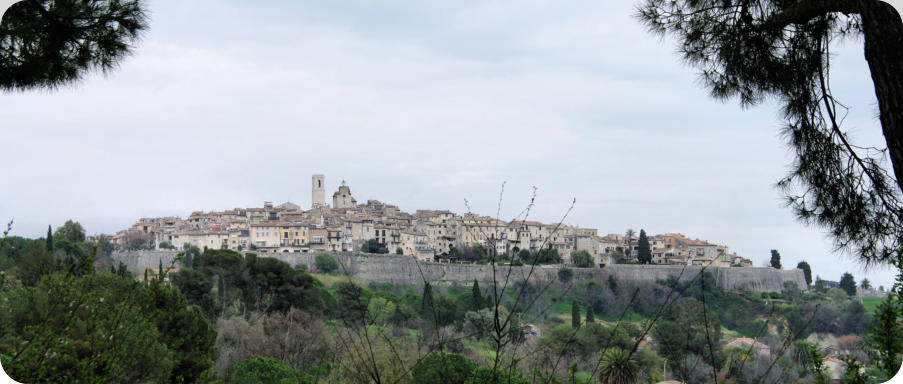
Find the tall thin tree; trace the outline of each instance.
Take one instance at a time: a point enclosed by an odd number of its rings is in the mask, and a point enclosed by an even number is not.
[[[782,267],[781,262],[781,258],[780,254],[777,250],[773,249],[771,251],[770,266],[773,268],[777,269],[781,269]]]
[[[50,252],[54,251],[53,250],[53,240],[52,229],[50,225],[48,225],[47,233],[46,238],[46,250]]]
[[[424,285],[421,306],[421,312],[424,317],[432,319],[432,316],[434,307],[433,303],[432,290],[431,286],[428,281]]]
[[[476,311],[478,311],[485,307],[484,300],[483,296],[482,296],[478,282],[475,278],[472,289],[472,294],[474,309]]]
[[[638,240],[637,249],[637,259],[640,264],[650,264],[652,259],[651,249],[648,238],[644,230],[641,229]]]
[[[812,281],[811,268],[809,264],[805,261],[800,261],[797,266],[797,269],[801,269],[803,272],[807,287],[808,286],[810,285]]]
[[[576,300],[572,300],[572,328],[576,329],[579,328],[581,323],[580,318],[580,308],[579,304]]]

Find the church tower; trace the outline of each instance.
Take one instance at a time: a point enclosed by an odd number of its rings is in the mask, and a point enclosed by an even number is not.
[[[312,208],[325,207],[325,188],[324,175],[320,174],[316,174],[312,176]]]
[[[343,180],[341,185],[338,189],[333,195],[333,208],[354,208],[356,205],[356,201],[351,195],[350,188],[346,186],[344,180]]]

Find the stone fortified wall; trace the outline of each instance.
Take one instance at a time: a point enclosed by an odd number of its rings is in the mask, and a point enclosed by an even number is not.
[[[494,272],[492,266],[484,265],[417,262],[409,256],[332,254],[344,271],[370,281],[409,284],[419,284],[425,280],[433,282],[462,281],[478,280],[482,282],[492,281],[494,273],[498,280],[504,280],[507,276],[512,280],[528,278],[537,282],[556,280],[560,266],[537,266],[530,274],[530,267],[497,266]],[[743,290],[769,292],[778,292],[782,290],[784,282],[791,281],[796,283],[798,287],[806,287],[802,270],[780,270],[764,267],[733,267],[729,268],[709,267],[708,271],[712,273],[719,288],[726,290]],[[662,265],[610,265],[603,268],[572,268],[574,280],[587,280],[606,281],[612,275],[618,282],[637,283],[650,283],[674,275],[685,281],[695,278],[703,268],[699,266]],[[145,268],[157,268],[160,262],[167,267],[178,251],[137,251],[112,254],[113,260],[122,261],[129,269],[141,271]],[[263,253],[258,257],[275,257],[293,266],[302,262],[311,267],[315,266],[315,253]]]

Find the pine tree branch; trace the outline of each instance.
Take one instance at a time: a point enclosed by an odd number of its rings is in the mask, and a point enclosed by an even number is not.
[[[857,14],[861,12],[861,5],[859,1],[842,0],[803,0],[766,19],[763,25],[768,29],[777,30],[781,29],[791,24],[804,24],[815,18],[831,13]],[[865,1],[876,1],[874,0],[862,0]]]

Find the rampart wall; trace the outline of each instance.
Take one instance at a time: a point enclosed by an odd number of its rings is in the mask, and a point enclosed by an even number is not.
[[[530,271],[530,267],[524,266],[518,267],[482,265],[417,262],[410,256],[333,254],[343,271],[370,281],[409,284],[421,283],[425,280],[433,282],[466,281],[478,280],[482,282],[492,281],[494,275],[499,281],[508,277],[511,281],[527,278],[538,282],[556,280],[560,266],[539,266]],[[725,290],[740,290],[778,292],[783,288],[784,282],[791,281],[802,287],[806,286],[802,270],[780,270],[764,267],[708,267],[718,287]],[[633,283],[650,283],[676,275],[683,281],[694,279],[704,267],[697,266],[661,265],[621,265],[608,265],[602,268],[572,268],[574,280],[586,280],[607,281],[610,275],[620,282]],[[145,268],[156,268],[161,261],[165,267],[173,260],[178,251],[133,251],[113,254],[113,259],[121,261],[132,270],[141,271]],[[315,266],[315,253],[263,253],[258,257],[274,257],[294,266],[302,262],[311,267]]]

